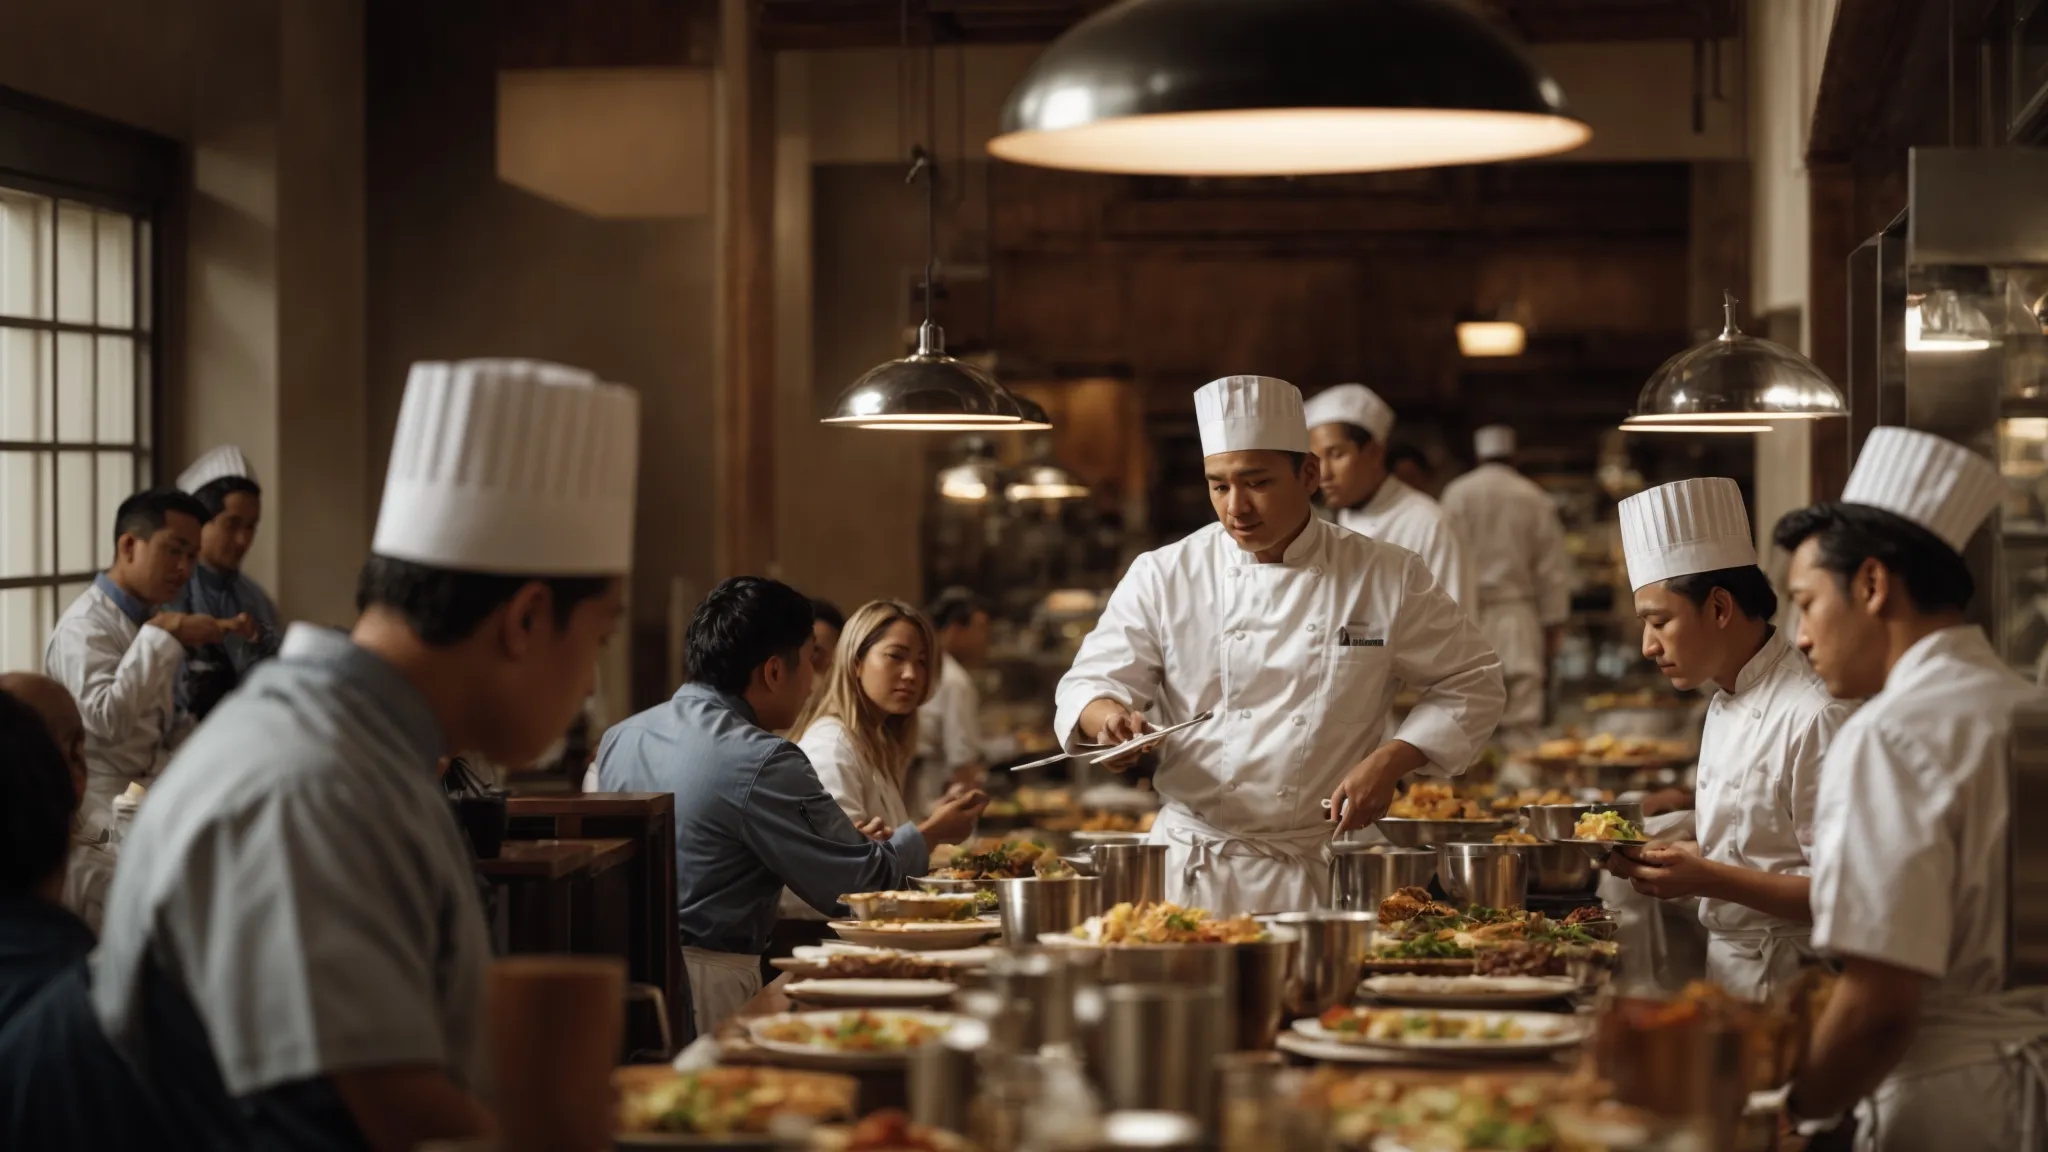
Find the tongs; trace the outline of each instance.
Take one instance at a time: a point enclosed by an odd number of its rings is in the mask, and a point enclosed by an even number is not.
[[[1062,752],[1037,760],[1011,766],[1009,771],[1019,771],[1045,766],[1069,759],[1080,760],[1093,765],[1121,758],[1158,742],[1168,736],[1214,718],[1212,709],[1183,722],[1148,732],[1117,745],[1081,745],[1073,752]]]

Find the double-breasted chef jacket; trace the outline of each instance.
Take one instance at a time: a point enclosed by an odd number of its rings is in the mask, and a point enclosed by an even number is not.
[[[1547,663],[1544,629],[1567,622],[1570,612],[1570,568],[1558,509],[1543,489],[1506,463],[1486,462],[1447,485],[1440,505],[1458,529],[1474,571],[1479,626],[1501,658],[1510,698],[1501,723],[1505,727],[1526,729],[1542,724]]]
[[[1506,698],[1499,660],[1473,623],[1415,554],[1312,517],[1278,563],[1257,563],[1218,524],[1135,559],[1057,690],[1055,732],[1066,747],[1095,735],[1076,731],[1084,708],[1108,697],[1164,726],[1213,709],[1215,719],[1163,741],[1154,785],[1165,802],[1152,838],[1168,846],[1167,898],[1224,915],[1317,907],[1327,890],[1328,865],[1322,851],[1332,828],[1321,805],[1348,772],[1382,743],[1393,695],[1405,684],[1421,696],[1393,736],[1425,753],[1430,775],[1457,775],[1478,755],[1494,728]]]
[[[1475,569],[1468,563],[1464,546],[1454,526],[1436,501],[1389,473],[1374,497],[1358,508],[1339,510],[1335,516],[1336,523],[1361,535],[1402,547],[1418,554],[1454,600],[1469,611],[1477,605]]]

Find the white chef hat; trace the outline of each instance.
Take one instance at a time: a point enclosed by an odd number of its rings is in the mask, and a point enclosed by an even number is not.
[[[1842,492],[1841,502],[1884,509],[1927,529],[1960,553],[1978,528],[2003,497],[2003,482],[1998,468],[1984,456],[1931,433],[1889,426],[1872,429]]]
[[[188,494],[196,493],[208,484],[225,478],[241,478],[256,482],[255,474],[242,451],[235,445],[222,445],[211,450],[197,459],[177,478],[178,488]]]
[[[1631,587],[1635,590],[1674,577],[1754,565],[1759,561],[1739,485],[1732,479],[1712,476],[1662,485],[1622,500],[1618,507],[1620,528]]]
[[[1496,424],[1478,428],[1473,436],[1476,458],[1482,462],[1512,456],[1516,450],[1516,435],[1512,427]]]
[[[402,402],[372,550],[380,556],[456,571],[538,576],[621,575],[630,569],[637,471],[638,397],[630,388],[601,382],[589,372],[544,362],[520,360],[469,360],[453,363],[424,362],[413,365]]]
[[[1394,426],[1396,415],[1393,409],[1373,391],[1361,384],[1347,383],[1325,389],[1307,401],[1305,408],[1306,423],[1309,428],[1331,423],[1351,424],[1369,431],[1375,440],[1385,443]]]
[[[1310,450],[1306,423],[1300,391],[1288,381],[1262,376],[1229,376],[1210,382],[1193,394],[1204,457],[1233,451],[1268,450],[1307,454]]]

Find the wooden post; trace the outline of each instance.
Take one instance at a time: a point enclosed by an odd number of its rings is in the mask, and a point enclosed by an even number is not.
[[[755,5],[748,0],[720,0],[722,193],[719,218],[720,288],[718,364],[714,407],[717,431],[715,553],[719,575],[772,575],[775,567],[775,383],[773,357],[773,258],[774,106],[773,59],[758,43]]]

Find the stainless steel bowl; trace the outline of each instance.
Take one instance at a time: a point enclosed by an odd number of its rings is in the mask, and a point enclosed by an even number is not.
[[[1438,880],[1449,899],[1456,904],[1503,908],[1519,908],[1525,906],[1528,888],[1528,859],[1517,845],[1457,843],[1440,845],[1438,849]]]
[[[1437,853],[1430,849],[1345,843],[1332,845],[1329,850],[1331,865],[1330,908],[1341,911],[1376,912],[1381,902],[1398,889],[1406,887],[1427,887],[1437,873]]]
[[[1236,960],[1234,1050],[1268,1050],[1273,1047],[1286,1016],[1288,989],[1296,969],[1302,934],[1292,927],[1269,926],[1266,941],[1230,945]]]
[[[1108,908],[1120,903],[1138,904],[1164,901],[1166,844],[1139,843],[1135,844],[1103,844],[1094,846],[1090,851],[1096,874],[1102,881],[1101,891],[1102,907]]]
[[[1374,823],[1391,844],[1402,847],[1420,847],[1454,843],[1489,843],[1495,834],[1512,823],[1512,817],[1503,816],[1474,820],[1430,820],[1384,817]]]
[[[1035,944],[1041,935],[1067,932],[1102,910],[1101,897],[1102,883],[1098,878],[1075,876],[1060,878],[1028,877],[995,881],[1000,914],[1006,941],[1014,945]]]
[[[1520,811],[1527,820],[1530,832],[1543,840],[1555,842],[1574,840],[1574,827],[1581,816],[1591,813],[1606,811],[1616,812],[1640,828],[1644,819],[1640,801],[1618,801],[1561,805],[1526,805]]]
[[[1280,914],[1266,919],[1269,924],[1299,933],[1300,941],[1286,993],[1286,1012],[1295,1017],[1317,1016],[1332,1007],[1350,1003],[1356,994],[1377,921],[1375,912],[1317,911]]]
[[[1549,895],[1580,895],[1597,890],[1599,871],[1593,860],[1573,844],[1544,843],[1533,845],[1508,845],[1522,853],[1527,859],[1528,890],[1533,893]]]
[[[1124,844],[1142,844],[1148,842],[1149,833],[1130,831],[1083,831],[1072,832],[1069,839],[1078,851],[1088,851],[1097,845]]]

